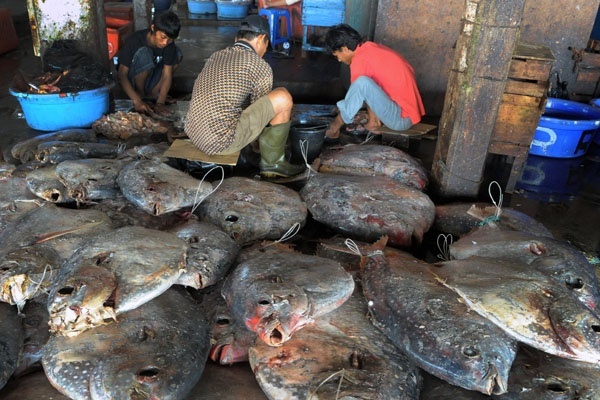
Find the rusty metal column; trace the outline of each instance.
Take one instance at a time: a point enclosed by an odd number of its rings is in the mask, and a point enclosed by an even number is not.
[[[43,58],[44,52],[47,48],[51,47],[54,41],[64,39],[75,40],[77,50],[83,52],[108,69],[109,65],[106,28],[103,8],[104,0],[27,0],[28,11],[35,55]]]
[[[461,33],[457,42],[453,64],[449,77],[432,169],[432,191],[443,197],[473,197],[478,194],[483,173],[489,144],[508,74],[512,54],[518,40],[525,0],[466,0],[466,8]]]

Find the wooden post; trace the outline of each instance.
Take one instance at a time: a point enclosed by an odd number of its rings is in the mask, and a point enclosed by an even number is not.
[[[449,77],[443,112],[440,120],[437,143],[433,161],[431,190],[442,197],[475,197],[478,193],[484,170],[488,147],[505,86],[512,54],[519,37],[520,26],[525,0],[466,0],[466,8],[461,32],[456,47],[453,64]]]

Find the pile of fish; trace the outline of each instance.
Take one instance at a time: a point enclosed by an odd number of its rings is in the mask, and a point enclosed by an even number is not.
[[[577,248],[553,238],[547,228],[518,211],[477,203],[435,205],[427,193],[428,177],[420,162],[400,150],[386,146],[365,144],[326,148],[299,185],[258,180],[242,173],[211,180],[184,171],[162,155],[168,144],[161,140],[139,141],[144,134],[127,136],[81,129],[48,133],[16,144],[11,151],[15,164],[5,166],[0,186],[0,388],[0,398],[143,399],[371,399],[600,399],[600,291],[595,270]],[[454,237],[441,261],[429,261],[416,255],[426,236],[438,233]],[[44,393],[27,392],[33,386]]]

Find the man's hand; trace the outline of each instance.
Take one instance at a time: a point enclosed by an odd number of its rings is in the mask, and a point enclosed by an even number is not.
[[[153,112],[152,108],[146,103],[142,100],[141,99],[137,101],[134,101],[134,107],[136,112],[142,113],[149,114]]]

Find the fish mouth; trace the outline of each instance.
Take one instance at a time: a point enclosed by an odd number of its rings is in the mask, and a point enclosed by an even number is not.
[[[503,394],[507,392],[507,381],[502,378],[497,368],[494,364],[490,364],[487,372],[485,376],[487,384],[484,393],[488,395],[492,394],[499,395]]]
[[[292,331],[288,334],[283,326],[279,320],[280,319],[275,318],[267,322],[265,326],[257,326],[257,333],[260,339],[265,343],[270,346],[276,347],[281,345],[290,339]]]
[[[234,360],[233,362],[231,355],[232,351],[231,348],[231,344],[227,343],[223,344],[219,344],[212,346],[209,352],[209,357],[212,361],[220,363],[222,365],[228,365],[233,364]]]

